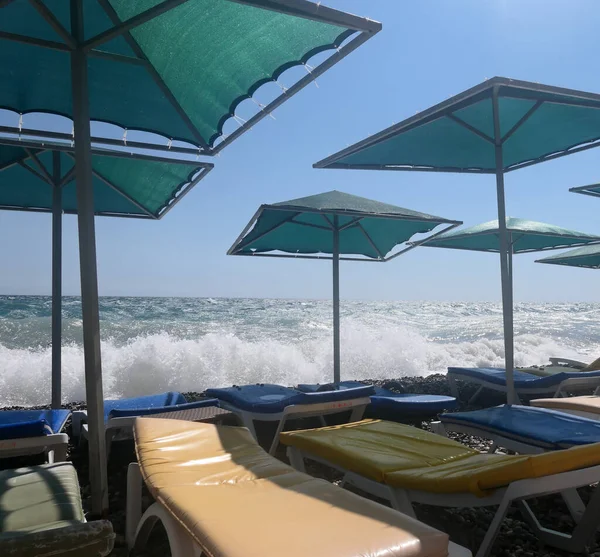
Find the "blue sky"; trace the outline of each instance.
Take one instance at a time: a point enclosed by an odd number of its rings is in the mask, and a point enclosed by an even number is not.
[[[428,173],[373,172],[313,169],[311,164],[340,149],[493,76],[498,75],[600,93],[600,76],[596,62],[600,5],[597,1],[482,0],[402,0],[329,0],[323,4],[381,21],[384,30],[323,76],[275,112],[275,120],[267,118],[213,160],[217,168],[160,222],[97,218],[97,234],[100,295],[216,296],[329,298],[331,294],[331,265],[325,262],[279,260],[225,256],[227,250],[261,203],[274,202],[335,189],[474,224],[497,218],[494,177]],[[499,261],[496,255],[419,248],[386,264],[341,263],[341,297],[351,299],[500,300]],[[506,178],[507,214],[593,233],[600,233],[597,223],[600,200],[568,193],[568,188],[600,181],[600,148],[511,173]],[[0,294],[44,294],[50,291],[50,216],[0,211]],[[600,301],[599,272],[534,264],[534,254],[518,256],[515,261],[515,301]],[[79,293],[76,224],[75,217],[64,217],[64,294]],[[270,92],[259,91],[256,98],[263,101]]]

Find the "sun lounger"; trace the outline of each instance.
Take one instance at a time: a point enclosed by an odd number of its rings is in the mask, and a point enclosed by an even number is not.
[[[69,410],[56,409],[58,410],[16,410],[0,411],[0,458],[45,453],[47,462],[57,462],[66,460],[68,441],[68,435],[62,431],[71,413]]]
[[[600,369],[600,358],[589,364],[572,359],[562,358],[550,358],[550,364],[538,366],[518,367],[517,370],[540,376],[545,376],[552,375],[563,372],[581,372],[596,371]]]
[[[218,405],[218,401],[214,399],[209,399],[188,403],[183,395],[178,392],[166,392],[161,394],[122,399],[104,401],[104,415],[106,435],[106,448],[108,457],[112,441],[118,438],[131,438],[132,428],[136,417],[202,407]],[[75,438],[87,438],[87,411],[74,411],[73,416],[73,434]]]
[[[586,390],[594,390],[600,386],[600,371],[580,372],[561,372],[550,376],[542,377],[520,371],[514,370],[514,382],[516,394],[530,396],[541,395],[562,396],[567,392]],[[506,381],[506,373],[504,369],[494,368],[469,368],[449,367],[447,376],[450,384],[451,393],[457,398],[459,397],[458,386],[456,382],[458,380],[481,385],[469,401],[470,404],[475,401],[483,389],[489,389],[503,392],[507,392]]]
[[[78,480],[76,472],[72,465],[65,462],[1,471],[0,472],[0,553],[4,557],[102,557],[108,555],[113,548],[114,538],[112,526],[109,521],[86,522],[82,506]]]
[[[467,412],[440,414],[440,423],[444,430],[472,435],[492,440],[494,444],[490,453],[498,446],[521,453],[532,453],[564,449],[587,444],[600,443],[600,422],[549,409],[515,405],[504,405],[496,407]],[[434,427],[436,433],[442,433],[441,429]]]
[[[284,428],[288,419],[319,417],[324,426],[324,416],[351,410],[350,421],[356,421],[361,419],[374,391],[373,386],[363,386],[342,390],[305,393],[299,390],[271,384],[260,384],[256,385],[236,386],[228,388],[208,389],[205,395],[219,399],[220,406],[237,414],[256,439],[254,421],[271,421],[279,423],[268,453],[274,454],[279,443],[279,434]]]
[[[449,542],[447,535],[394,510],[341,489],[324,480],[318,480],[297,471],[266,453],[245,428],[146,418],[136,420],[134,432],[138,462],[130,465],[128,473],[126,538],[134,554],[143,549],[154,524],[159,520],[167,531],[172,557],[202,555],[236,557],[355,557],[361,555],[383,555],[391,557],[468,557],[470,552]],[[141,515],[142,478],[156,501]]]
[[[458,405],[455,397],[421,394],[397,393],[381,387],[374,387],[375,394],[371,397],[371,402],[365,412],[365,417],[386,419],[394,421],[405,419],[426,417],[436,415],[445,410],[452,410]],[[355,381],[345,381],[338,384],[300,384],[296,387],[303,392],[316,392],[335,389],[342,390],[364,386],[366,384]]]
[[[571,536],[542,527],[526,502],[529,498],[560,492],[600,481],[600,445],[596,444],[534,455],[483,454],[444,437],[406,425],[378,420],[367,420],[355,423],[310,430],[281,433],[280,440],[287,446],[290,460],[296,469],[304,471],[304,457],[324,463],[345,472],[344,482],[390,501],[394,508],[414,516],[412,502],[449,507],[472,507],[500,505],[477,553],[481,557],[489,553],[506,513],[513,502],[518,502],[526,519],[543,542],[568,551],[581,551],[599,526],[600,492],[596,489]]]

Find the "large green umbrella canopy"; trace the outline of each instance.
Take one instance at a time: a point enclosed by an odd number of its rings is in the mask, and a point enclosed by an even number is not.
[[[298,65],[306,65],[306,78],[297,84],[282,83],[282,94],[269,107],[263,107],[252,121],[240,122],[245,130],[379,30],[379,23],[301,0],[90,0],[75,2],[83,7],[81,39],[75,37],[77,21],[67,0],[37,1],[14,0],[0,3],[0,106],[22,114],[38,111],[73,117],[71,53],[81,44],[87,56],[90,118],[132,130],[148,131],[196,145],[209,154],[222,136],[224,123],[235,114],[236,107],[266,83],[278,81],[285,70]],[[323,66],[312,67],[308,62],[314,55],[328,50],[334,54]]]
[[[90,120],[109,122],[128,129],[154,132],[165,137],[163,148],[182,152],[187,148],[171,144],[174,139],[193,144],[195,152],[216,153],[380,30],[381,24],[302,0],[73,0],[0,0],[0,107],[20,113],[43,112],[72,117],[75,154],[86,386],[88,412],[92,514],[101,515],[108,505],[103,428],[103,411],[97,274],[96,263]],[[276,81],[283,93],[265,106],[253,96],[260,86]],[[252,97],[260,109],[250,119],[242,120],[234,112],[239,103]],[[306,76],[291,85],[279,82],[285,69],[298,65],[306,67]],[[232,116],[242,125],[225,139],[222,126]],[[329,49],[331,55],[315,68],[309,64],[313,55]],[[44,137],[58,138],[60,134],[42,130]],[[116,140],[96,137],[96,142],[110,143]]]
[[[572,250],[538,260],[535,262],[549,264],[596,269],[600,268],[600,245],[591,245]]]
[[[511,308],[502,308],[511,314],[510,322],[513,322],[514,308],[512,304],[513,274],[513,254],[543,251],[564,248],[570,246],[578,246],[600,242],[600,236],[575,231],[544,223],[523,219],[506,217],[506,229],[508,236],[508,249],[509,253],[508,266],[511,296]],[[424,243],[423,246],[442,248],[497,253],[501,252],[499,222],[494,220],[471,227],[450,231]],[[510,342],[514,343],[514,330],[510,330]]]
[[[52,408],[58,408],[61,404],[61,336],[62,262],[62,213],[77,214],[73,148],[63,143],[37,143],[33,141],[16,140],[0,135],[0,209],[37,212],[49,212],[53,213],[52,259]],[[212,164],[185,160],[133,155],[121,151],[94,148],[92,154],[94,213],[101,216],[116,216],[147,219],[160,219],[197,183],[213,168]]]
[[[508,403],[515,402],[513,374],[514,364],[514,347],[512,343],[512,316],[508,310],[512,305],[509,270],[508,235],[505,222],[504,174],[516,169],[560,157],[600,145],[600,95],[528,82],[495,77],[480,84],[322,160],[313,166],[320,168],[450,172],[492,174],[496,176],[502,286],[505,356],[507,379]]]
[[[416,234],[430,232],[442,223],[448,225],[439,234],[457,226],[459,222],[336,191],[325,193],[273,204],[265,204],[260,207],[228,252],[229,255],[237,255],[318,259],[331,259],[333,263],[334,382],[340,382],[339,293],[339,260],[386,262],[421,244],[422,240],[393,253],[395,247],[408,241]],[[323,256],[313,254],[328,254]]]

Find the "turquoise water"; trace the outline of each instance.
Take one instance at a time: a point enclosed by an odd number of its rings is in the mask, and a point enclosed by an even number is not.
[[[240,299],[210,299],[113,297],[100,299],[104,389],[108,397],[131,396],[169,389],[201,390],[205,387],[268,381],[288,384],[329,380],[331,376],[332,346],[331,301]],[[347,379],[380,378],[437,373],[452,365],[478,366],[503,364],[502,322],[500,305],[491,303],[385,302],[342,301],[341,308],[342,376]],[[48,297],[0,296],[0,404],[41,404],[49,401],[51,301]],[[539,364],[556,355],[587,360],[600,356],[600,304],[518,304],[515,315],[516,365]],[[79,298],[63,299],[63,399],[67,401],[84,400],[82,329]]]

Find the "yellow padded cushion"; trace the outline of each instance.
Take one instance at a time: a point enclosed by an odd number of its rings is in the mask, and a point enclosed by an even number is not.
[[[345,469],[397,488],[421,490],[436,493],[471,493],[484,497],[491,490],[504,487],[516,480],[545,476],[600,464],[600,443],[536,455],[516,455],[482,454],[459,443],[423,430],[393,422],[373,420],[364,421],[316,429],[281,433],[280,439],[283,444],[294,446]]]
[[[531,406],[555,409],[556,410],[577,411],[586,412],[592,414],[600,414],[600,396],[588,395],[583,396],[569,397],[564,398],[562,397],[539,399],[535,399],[530,402]]]
[[[246,429],[173,420],[142,418],[136,420],[134,430],[138,460],[143,477],[151,493],[190,534],[205,554],[211,557],[307,557],[447,557],[449,536],[407,516],[339,488],[329,483],[298,472],[269,455],[258,446]]]

